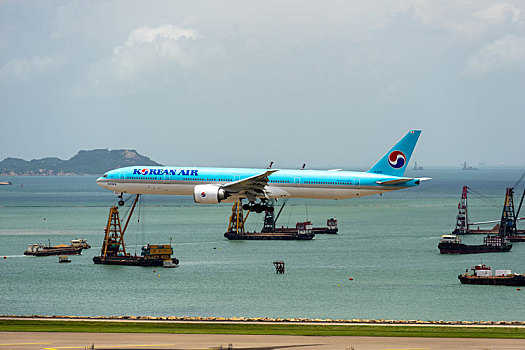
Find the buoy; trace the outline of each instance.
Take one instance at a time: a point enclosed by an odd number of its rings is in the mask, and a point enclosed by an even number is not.
[[[3,259],[7,259],[7,257],[5,256],[3,256]]]
[[[156,270],[152,271],[155,273],[156,273]]]
[[[160,277],[160,275],[157,276]]]
[[[522,289],[520,288],[515,289],[518,291],[519,291]],[[5,258],[5,257],[4,256],[4,258]]]
[[[349,277],[349,280],[353,280],[353,277]]]
[[[340,284],[336,285],[339,287],[340,287]]]

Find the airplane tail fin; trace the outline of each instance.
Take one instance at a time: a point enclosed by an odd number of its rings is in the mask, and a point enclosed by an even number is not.
[[[399,141],[377,162],[366,172],[370,173],[381,174],[396,176],[403,176],[419,137],[421,130],[411,130]]]

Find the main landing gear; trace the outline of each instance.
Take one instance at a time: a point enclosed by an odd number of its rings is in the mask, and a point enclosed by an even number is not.
[[[275,208],[271,205],[269,205],[268,200],[263,199],[265,200],[261,200],[261,203],[255,203],[254,201],[250,201],[249,203],[241,205],[243,210],[247,210],[258,213],[262,213],[264,211],[273,212]]]

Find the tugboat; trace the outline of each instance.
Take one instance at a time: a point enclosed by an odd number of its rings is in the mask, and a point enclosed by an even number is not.
[[[468,275],[468,270],[463,274],[458,275],[458,278],[462,284],[494,285],[523,286],[525,286],[525,275],[512,273],[511,270],[496,270],[494,277],[490,267],[483,264],[475,266],[471,268],[473,274]]]
[[[504,237],[496,236],[488,236],[484,238],[484,244],[480,245],[465,245],[457,235],[442,235],[441,240],[438,246],[441,254],[466,254],[479,253],[502,252],[507,252],[511,250],[512,246]]]

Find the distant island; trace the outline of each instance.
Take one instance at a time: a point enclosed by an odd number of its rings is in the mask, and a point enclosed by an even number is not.
[[[118,149],[120,150],[97,149],[93,150],[81,150],[74,156],[68,160],[64,160],[54,157],[35,159],[28,161],[16,158],[7,158],[0,162],[0,176],[32,176],[75,175],[101,174],[111,169],[128,166],[138,165],[157,166],[161,165],[148,157],[141,155],[135,150]]]

